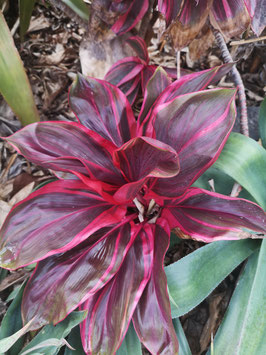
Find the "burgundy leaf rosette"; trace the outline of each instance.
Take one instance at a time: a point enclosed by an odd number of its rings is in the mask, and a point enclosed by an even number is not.
[[[35,329],[51,322],[55,324],[61,321],[77,307],[88,312],[87,318],[81,323],[81,335],[85,354],[115,354],[126,333],[131,320],[142,343],[153,354],[178,354],[178,343],[172,321],[166,278],[163,267],[164,257],[169,245],[170,231],[175,227],[183,237],[206,242],[241,239],[266,230],[265,212],[257,205],[244,199],[228,197],[191,186],[195,180],[215,162],[229,135],[235,121],[234,89],[206,89],[207,85],[219,79],[231,67],[228,65],[185,76],[171,84],[165,72],[161,69],[157,70],[148,83],[141,111],[137,121],[126,97],[119,89],[106,81],[78,76],[70,91],[70,104],[79,122],[43,122],[31,124],[6,139],[31,162],[59,173],[64,171],[68,178],[62,178],[39,189],[14,207],[8,216],[1,231],[1,247],[0,258],[1,266],[13,270],[35,262],[37,266],[25,289],[22,304],[22,315],[25,323],[34,318],[31,329]]]

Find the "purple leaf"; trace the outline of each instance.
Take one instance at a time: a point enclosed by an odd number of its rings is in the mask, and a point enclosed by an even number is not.
[[[140,59],[136,57],[127,57],[120,60],[113,65],[105,76],[105,80],[109,81],[110,83],[119,87],[129,81],[136,78],[135,77],[143,70],[144,65]]]
[[[136,98],[139,91],[141,79],[141,74],[140,74],[144,67],[144,65],[139,58],[133,57],[128,57],[121,60],[114,64],[105,76],[105,80],[109,81],[112,84],[117,86],[126,96],[128,100],[131,105],[133,104]]]
[[[13,145],[19,152],[32,162],[43,167],[58,171],[71,172],[76,175],[81,174],[88,176],[92,179],[96,179],[107,183],[120,184],[124,182],[120,172],[113,166],[111,155],[115,148],[113,144],[80,124],[72,122],[53,122],[44,122],[31,124],[7,138],[7,141]]]
[[[162,68],[158,67],[158,68],[148,82],[147,85],[144,95],[143,103],[141,109],[138,119],[138,126],[141,125],[141,124],[147,115],[149,111],[159,96],[170,84],[171,80],[166,73]]]
[[[72,86],[70,91],[69,100],[71,108],[78,118],[81,123],[86,127],[94,131],[112,142],[117,146],[121,146],[125,142],[135,136],[136,124],[134,116],[130,105],[125,95],[116,87],[103,80],[91,78],[86,79],[79,74],[76,81]]]
[[[176,19],[182,9],[184,2],[184,0],[158,0],[158,8],[161,13],[163,13],[166,19],[167,24],[168,26],[171,22],[172,21]]]
[[[1,231],[1,243],[0,262],[2,267],[11,269],[15,269],[45,258],[51,255],[64,252],[71,249],[86,239],[96,231],[103,227],[117,223],[125,216],[126,208],[111,205],[94,192],[90,192],[85,184],[76,180],[59,180],[46,185],[32,194],[13,208],[6,219]]]
[[[136,181],[145,177],[160,177],[165,178],[177,175],[179,171],[179,161],[175,150],[170,146],[154,139],[146,137],[136,137],[131,140],[115,151],[114,158],[115,165],[122,171],[127,181]]]
[[[133,106],[140,90],[141,85],[139,77],[137,76],[134,81],[129,82],[122,85],[120,89],[125,93],[130,104]]]
[[[226,74],[232,69],[234,63],[228,63],[223,65],[214,67],[206,70],[189,74],[183,76],[178,80],[167,86],[163,92],[159,96],[156,101],[157,105],[172,101],[179,96],[192,92],[196,92],[205,89],[208,85],[212,85],[216,83]],[[142,112],[144,109],[145,101],[144,101],[140,115],[138,119],[138,127],[142,123],[141,127],[138,128],[138,134],[141,135],[148,134],[146,131],[148,122],[150,121],[151,112],[144,117],[146,112]],[[148,90],[152,92],[152,87]],[[145,96],[149,94],[145,92]],[[153,105],[155,105],[155,101]]]
[[[151,277],[144,291],[133,315],[133,323],[140,340],[152,354],[178,354],[178,343],[172,321],[171,316],[170,302],[168,297],[166,276],[163,267],[164,257],[169,245],[169,237],[170,231],[166,232],[160,225],[154,225],[154,241],[155,245],[153,266],[152,270]],[[169,229],[166,223],[167,230]]]
[[[147,11],[149,6],[149,0],[132,0],[127,2],[130,4],[126,13],[119,17],[119,18],[112,27],[112,30],[117,34],[122,34],[130,30],[136,26],[137,24],[143,17]]]
[[[211,242],[217,240],[230,240],[247,238],[252,236],[257,237],[256,233],[265,233],[266,229],[266,216],[264,211],[256,204],[243,199],[229,197],[197,188],[189,188],[183,196],[176,200],[168,201],[162,215],[168,221],[171,228],[176,228],[182,238],[191,238],[206,242]]]
[[[144,94],[145,91],[147,86],[148,82],[154,74],[158,66],[154,65],[147,65],[143,70],[141,73],[141,81],[142,93]]]
[[[212,6],[210,19],[213,26],[221,31],[225,36],[229,38],[237,36],[244,32],[248,27],[250,22],[250,18],[245,6],[243,0],[224,0],[222,1],[214,1]]]
[[[244,0],[245,3],[247,7],[249,13],[252,19],[252,28],[256,35],[259,36],[265,27],[266,25],[266,15],[265,17],[266,9],[266,4],[265,0]]]
[[[129,38],[126,41],[133,49],[136,53],[138,58],[139,58],[145,62],[145,64],[149,64],[149,56],[146,45],[145,41],[140,37],[138,36],[133,36]]]
[[[35,317],[31,329],[39,328],[48,323],[56,324],[62,320],[73,310],[87,299],[91,297],[113,278],[119,269],[132,243],[131,232],[131,227],[128,218],[115,228],[104,228],[95,233],[86,241],[66,253],[52,256],[40,262],[26,287],[23,298],[22,311],[24,322]],[[131,219],[135,217],[132,214]]]
[[[93,296],[86,301],[80,308],[88,311],[88,318],[81,323],[81,335],[84,349],[87,354],[112,354],[116,352],[120,345],[125,335],[136,306],[150,277],[153,260],[153,238],[150,237],[150,229],[152,228],[148,225],[140,230],[136,228],[136,233],[131,236],[134,240],[133,244],[129,250],[119,270],[116,275],[106,286]]]
[[[129,184],[125,184],[115,193],[114,198],[121,203],[131,201],[135,198],[141,188],[145,183],[149,177],[156,177],[165,178],[175,176],[179,171],[179,159],[174,149],[163,143],[147,137],[137,137],[128,142],[115,152],[114,159],[115,164],[123,173],[126,181],[130,182]]]
[[[158,103],[170,102],[179,96],[189,93],[200,91],[207,88],[208,85],[213,85],[219,81],[225,75],[232,69],[234,63],[227,63],[220,66],[218,66],[205,70],[182,76],[179,80],[175,81],[170,85],[164,91],[158,100]]]
[[[163,104],[156,104],[147,128],[147,132],[154,138],[169,145],[175,149],[179,156],[180,162],[180,171],[177,177],[169,179],[158,179],[152,189],[156,193],[161,196],[170,197],[178,196],[184,193],[187,188],[216,160],[226,141],[234,124],[235,116],[234,98],[237,91],[229,89],[214,89],[196,93],[188,94],[181,96],[170,102]]]

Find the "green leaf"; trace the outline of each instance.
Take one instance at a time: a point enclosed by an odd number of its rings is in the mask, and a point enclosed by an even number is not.
[[[2,321],[0,331],[0,339],[3,339],[12,335],[21,329],[23,325],[22,323],[21,312],[21,304],[23,292],[25,287],[25,282],[20,288],[16,296],[9,307]],[[12,348],[13,349],[10,349],[6,355],[17,355],[22,348],[23,344],[23,338],[20,338]],[[2,351],[1,347],[0,351]]]
[[[7,303],[11,301],[16,297],[20,290],[20,286],[15,286],[17,287],[14,287],[13,291],[9,294],[5,302]]]
[[[85,352],[84,352],[81,340],[80,332],[80,328],[81,327],[77,326],[73,329],[72,329],[67,339],[68,343],[76,350],[72,350],[69,348],[67,346],[64,352],[64,355],[85,355]]]
[[[84,312],[74,312],[70,313],[68,317],[64,320],[56,325],[57,326],[49,325],[45,326],[33,339],[23,350],[20,354],[21,355],[26,351],[36,347],[41,343],[50,339],[56,339],[60,340],[66,337],[70,332],[72,328],[73,328],[86,318],[87,313],[83,311]],[[48,355],[53,355],[59,352],[60,348],[63,344],[59,346],[50,346],[49,348],[45,347],[40,349],[39,352]],[[33,350],[26,354],[34,355],[37,353]]]
[[[1,340],[0,341],[0,348],[3,353],[0,354],[6,354],[7,351],[16,343],[18,339],[24,335],[28,330],[31,324],[34,319],[30,320],[25,326],[14,334],[8,337]]]
[[[168,284],[169,295],[171,304],[172,318],[179,317],[187,313],[205,299],[221,281],[260,246],[260,241],[247,239],[236,241],[217,241],[200,248],[192,253],[165,268]]]
[[[226,354],[247,355],[255,354],[262,355],[266,354],[266,285],[265,281],[266,263],[266,240],[264,240],[259,251],[254,253],[249,259],[236,287],[223,321],[218,331],[214,340],[214,355]]]
[[[253,139],[237,133],[232,133],[229,138],[220,156],[214,165],[218,169],[226,173],[227,174],[245,188],[264,209],[266,209],[266,150],[255,141]]]
[[[62,0],[63,4],[64,3],[75,12],[76,12],[76,14],[86,21],[88,21],[90,15],[88,6],[87,6],[83,0]]]
[[[22,352],[21,355],[26,355],[32,353],[34,350],[34,354],[36,354],[35,350],[50,347],[55,347],[59,349],[64,345],[67,345],[71,350],[75,350],[76,349],[72,348],[64,338],[60,339],[55,338],[51,338],[43,341],[37,345],[27,350]]]
[[[20,120],[23,125],[39,121],[39,115],[34,100],[29,82],[23,66],[23,64],[16,48],[12,37],[1,11],[0,12],[0,88],[0,92],[6,101]]]
[[[176,234],[172,232],[170,236],[170,241],[169,245],[168,250],[170,250],[175,246],[178,244],[180,244],[181,240]]]
[[[259,117],[259,127],[260,135],[262,142],[263,147],[266,149],[266,96],[260,106]]]
[[[206,172],[202,174],[199,178],[193,185],[193,186],[211,191],[211,186],[208,181],[212,181],[214,187],[214,191],[225,195],[230,195],[234,185],[236,182],[234,179],[221,170],[215,167],[215,164],[209,168]],[[246,189],[242,188],[242,189],[238,196],[240,198],[244,198],[249,200],[253,202],[256,202],[255,198],[251,195],[250,195]]]
[[[1,268],[0,269],[0,282],[7,276],[8,270]]]
[[[20,37],[22,42],[24,40],[24,36],[26,33],[29,27],[31,17],[32,13],[36,0],[19,0],[19,4],[20,22]]]
[[[47,180],[42,182],[34,188],[32,192],[34,192],[46,185],[50,183],[59,180],[56,178],[52,178]]]
[[[233,179],[222,171],[214,167],[216,166],[211,166],[205,173],[201,175],[199,179],[193,184],[193,186],[205,189],[211,191],[211,186],[208,181],[214,180],[214,191],[225,195],[230,195],[233,186],[235,182]]]
[[[182,327],[180,320],[178,318],[174,318],[176,319],[173,319],[173,322],[176,333],[179,343],[179,351],[178,355],[192,355],[188,342]]]
[[[116,354],[117,355],[142,355],[141,343],[140,342],[133,326],[132,322],[131,322],[126,335],[121,345]]]

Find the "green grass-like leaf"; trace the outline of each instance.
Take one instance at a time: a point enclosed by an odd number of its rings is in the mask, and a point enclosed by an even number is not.
[[[168,288],[170,297],[170,301],[174,300],[171,305],[172,318],[179,317],[187,313],[205,299],[219,284],[229,274],[242,262],[259,247],[260,242],[255,240],[246,239],[237,241],[218,241],[207,245],[195,251],[187,256],[165,268],[168,284]]]
[[[22,42],[24,39],[24,37],[29,27],[31,17],[32,13],[36,0],[19,0],[19,4],[20,22],[20,37]]]
[[[1,11],[0,12],[0,88],[0,92],[6,101],[23,124],[24,125],[39,121],[39,115],[34,100],[30,85],[24,67],[9,30]]]
[[[266,240],[264,240],[259,251],[255,252],[249,259],[244,271],[240,278],[227,310],[226,314],[214,340],[214,355],[220,355],[226,354],[247,355],[251,354],[262,355],[266,354],[266,286],[265,280],[266,260]]]

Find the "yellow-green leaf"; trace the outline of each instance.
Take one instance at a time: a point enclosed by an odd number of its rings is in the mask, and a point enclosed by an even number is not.
[[[29,26],[32,13],[36,0],[19,0],[19,4],[20,20],[20,33],[21,41],[25,40],[24,39],[24,35],[25,35],[27,31]]]
[[[0,92],[6,101],[20,120],[23,125],[26,125],[34,122],[39,121],[39,115],[34,100],[30,85],[22,62],[11,35],[8,27],[1,11],[0,12],[0,88]]]

